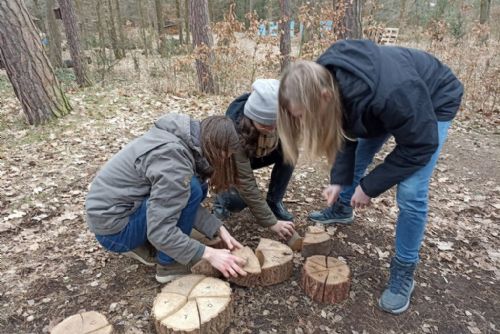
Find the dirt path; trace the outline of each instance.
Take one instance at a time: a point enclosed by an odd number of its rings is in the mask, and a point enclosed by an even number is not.
[[[84,224],[82,206],[88,185],[98,167],[123,145],[149,127],[150,123],[166,110],[187,112],[196,115],[218,112],[229,102],[227,98],[162,98],[149,93],[140,87],[115,87],[105,92],[88,90],[72,97],[77,109],[73,114],[60,121],[42,128],[32,129],[21,126],[15,115],[13,97],[4,98],[0,115],[0,314],[0,333],[46,333],[56,322],[83,309],[103,312],[121,333],[154,333],[150,315],[153,299],[161,286],[155,282],[153,270],[126,258],[102,251]],[[350,298],[340,305],[322,305],[311,301],[298,286],[303,259],[297,255],[292,279],[268,288],[245,289],[234,286],[235,314],[229,333],[492,333],[500,332],[500,253],[499,218],[500,214],[499,135],[456,125],[451,132],[431,186],[431,210],[426,238],[421,254],[422,260],[416,275],[417,286],[409,311],[398,317],[379,312],[376,303],[387,278],[389,260],[393,253],[394,220],[397,214],[392,191],[375,200],[373,207],[359,214],[354,226],[329,229],[335,241],[330,254],[346,258],[354,275]],[[296,213],[299,232],[303,232],[307,224],[306,215],[321,203],[320,192],[327,174],[314,165],[300,165],[288,193],[289,207]],[[241,242],[255,248],[260,236],[274,237],[254,224],[249,212],[244,211],[227,222]],[[259,173],[265,177],[269,170]]]

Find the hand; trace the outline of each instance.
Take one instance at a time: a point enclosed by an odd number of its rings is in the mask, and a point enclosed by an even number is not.
[[[219,230],[219,235],[226,245],[229,250],[233,250],[235,247],[239,249],[243,247],[234,237],[233,238],[224,226],[221,226]]]
[[[340,193],[342,189],[342,186],[337,184],[332,184],[325,188],[322,194],[327,201],[328,206],[330,206],[334,204],[337,200]]]
[[[287,240],[292,236],[295,231],[293,222],[289,221],[284,221],[278,220],[276,224],[270,226],[270,228],[273,232],[277,233],[280,238]]]
[[[356,208],[364,208],[370,205],[371,205],[371,198],[365,194],[361,187],[358,185],[355,190],[355,192],[351,199],[351,207]]]
[[[246,260],[234,255],[232,255],[228,249],[215,249],[211,247],[206,246],[202,258],[207,260],[212,266],[218,270],[227,278],[231,276],[236,278],[240,275],[245,276],[248,274],[241,268],[246,264]]]

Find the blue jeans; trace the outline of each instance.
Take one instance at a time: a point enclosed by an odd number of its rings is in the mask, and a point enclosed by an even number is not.
[[[424,235],[427,220],[429,183],[439,155],[446,138],[451,121],[445,122],[438,122],[439,146],[429,162],[425,166],[397,185],[397,202],[399,210],[399,215],[397,220],[395,244],[396,250],[396,257],[401,261],[414,263],[418,261],[419,257],[418,255]],[[368,166],[372,161],[374,156],[381,148],[390,135],[386,135],[377,138],[363,139],[359,139],[356,151],[356,156],[354,176],[354,180],[352,186],[344,187],[339,197],[340,202],[346,205],[350,206],[350,200],[360,180],[365,173]]]
[[[96,235],[96,238],[103,247],[110,251],[120,253],[127,252],[144,245],[148,244],[147,233],[147,214],[148,198],[145,198],[141,205],[133,214],[129,216],[129,222],[125,228],[117,234],[109,235]],[[190,235],[200,203],[204,200],[207,194],[208,186],[205,182],[203,185],[197,177],[192,177],[190,186],[191,193],[187,204],[181,212],[177,225],[185,235]],[[161,264],[175,263],[175,260],[162,251],[157,251],[157,261]]]

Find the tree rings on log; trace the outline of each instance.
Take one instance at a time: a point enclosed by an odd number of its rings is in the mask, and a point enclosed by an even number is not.
[[[75,334],[113,334],[113,328],[111,324],[109,324],[105,316],[99,313],[94,311],[90,311],[73,315],[65,319],[54,327],[50,332],[52,334],[66,334],[70,333]]]
[[[260,284],[267,286],[283,282],[291,276],[293,267],[293,251],[286,245],[274,240],[262,238],[255,252],[261,266],[261,271]]]
[[[216,334],[224,332],[230,324],[232,313],[231,290],[228,283],[216,278],[199,275],[188,275],[179,278],[166,285],[157,296],[154,302],[152,311],[156,329],[159,334],[176,334],[193,333]]]
[[[261,273],[261,265],[258,258],[254,253],[252,249],[246,246],[232,252],[232,254],[241,258],[246,261],[246,265],[242,269],[248,274],[245,276],[240,276],[236,278],[232,277],[228,280],[240,286],[251,287],[259,285]]]
[[[350,269],[344,262],[332,257],[327,257],[319,255],[308,257],[303,267],[301,284],[306,294],[315,301],[333,304],[343,301],[349,297],[350,282],[351,276]]]
[[[325,231],[324,227],[310,226],[309,225],[308,230],[305,234],[302,244],[302,248],[301,255],[304,257],[309,257],[315,255],[329,255],[331,247],[331,238],[329,234]]]

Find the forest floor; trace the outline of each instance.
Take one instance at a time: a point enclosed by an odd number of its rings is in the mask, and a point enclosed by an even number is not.
[[[153,121],[167,111],[188,113],[196,117],[223,113],[232,97],[179,96],[155,94],[140,84],[118,83],[102,88],[98,86],[69,93],[75,111],[66,117],[47,125],[35,128],[26,126],[19,115],[20,107],[9,86],[5,73],[0,73],[0,333],[46,333],[59,321],[76,312],[94,310],[103,313],[120,333],[154,333],[151,311],[153,301],[162,286],[154,280],[154,270],[124,257],[104,251],[87,228],[84,219],[83,205],[88,186],[100,166],[124,145],[150,127]],[[394,223],[397,215],[393,189],[376,199],[372,207],[356,213],[356,223],[348,227],[328,227],[333,240],[330,256],[343,257],[351,268],[353,278],[349,299],[337,305],[320,304],[310,300],[299,286],[303,258],[295,254],[293,276],[277,286],[249,289],[232,285],[235,311],[228,333],[499,333],[500,326],[500,134],[495,125],[485,123],[478,117],[471,119],[459,119],[454,122],[431,183],[429,222],[416,276],[416,287],[409,310],[400,316],[389,315],[377,309],[377,300],[387,280],[389,262],[393,252]],[[286,196],[287,207],[293,211],[298,231],[303,234],[308,224],[307,213],[323,206],[321,191],[328,181],[326,168],[319,162],[300,162]],[[227,224],[240,242],[255,248],[260,237],[275,237],[255,224],[247,209],[229,219]],[[258,172],[261,189],[265,191],[269,168]]]

